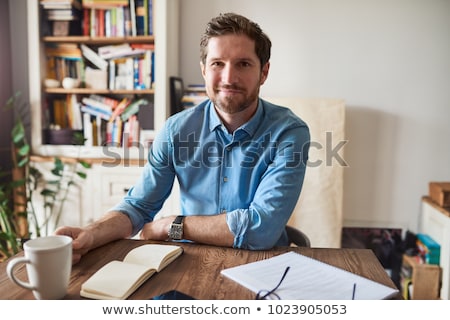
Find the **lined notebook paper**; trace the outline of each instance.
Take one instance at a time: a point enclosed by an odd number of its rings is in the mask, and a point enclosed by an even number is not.
[[[294,252],[289,252],[271,258],[223,270],[221,273],[227,277],[235,281],[256,293],[261,290],[271,290],[278,284],[287,266],[291,267],[276,293],[281,299],[294,300],[300,299],[305,300],[351,300],[352,296],[355,300],[372,300],[387,299],[398,293],[398,290],[392,288],[344,270],[311,258]],[[353,288],[355,286],[354,298],[353,295]]]

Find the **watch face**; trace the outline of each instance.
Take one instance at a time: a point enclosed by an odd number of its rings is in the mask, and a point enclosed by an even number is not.
[[[170,238],[177,240],[181,240],[183,235],[183,229],[182,225],[172,224],[170,232]]]

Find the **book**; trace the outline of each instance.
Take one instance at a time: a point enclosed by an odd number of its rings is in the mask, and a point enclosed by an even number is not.
[[[88,8],[106,8],[123,6],[127,6],[128,4],[128,0],[83,0],[82,3],[83,7]]]
[[[145,22],[146,20],[146,13],[145,0],[135,0],[135,9],[136,29],[136,35],[140,36],[144,35],[148,35],[144,32],[146,32]]]
[[[99,117],[104,120],[109,121],[111,117],[111,113],[108,113],[103,111],[99,109],[97,109],[88,105],[81,105],[80,109],[81,111],[81,112],[89,114],[93,116]]]
[[[98,55],[102,58],[106,60],[111,59],[116,59],[125,57],[130,56],[141,55],[145,54],[145,50],[143,49],[134,48],[127,43],[122,44],[102,46],[98,48]]]
[[[136,28],[136,17],[135,4],[135,0],[129,0],[129,6],[131,22],[131,36],[135,36],[137,35]]]
[[[87,281],[82,284],[80,295],[87,298],[102,300],[124,300],[129,296],[147,280],[153,275],[162,270],[180,256],[183,252],[183,248],[175,245],[151,244],[145,244],[131,250],[122,261],[114,260],[106,264],[91,276]]]
[[[295,252],[289,252],[268,259],[222,270],[223,275],[235,281],[256,293],[263,289],[269,291],[277,286],[285,269],[290,266],[289,272],[275,292],[281,299],[304,300],[372,300],[387,299],[397,294],[399,290],[384,285],[350,272],[322,262]]]
[[[102,70],[107,70],[108,64],[108,62],[102,58],[93,50],[87,46],[81,43],[80,47],[82,52],[82,55],[99,69]]]
[[[141,98],[140,99],[132,101],[122,112],[120,115],[123,121],[127,121],[131,116],[136,114],[139,112],[141,105],[147,105],[148,103],[147,99]]]
[[[86,105],[93,107],[95,109],[99,109],[99,110],[111,115],[113,110],[112,106],[108,104],[104,103],[100,101],[95,98],[89,97],[84,97],[82,98],[82,102],[85,106]]]

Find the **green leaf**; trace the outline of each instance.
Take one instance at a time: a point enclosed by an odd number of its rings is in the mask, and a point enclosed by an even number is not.
[[[79,164],[83,166],[83,167],[88,169],[91,168],[91,164],[85,161],[81,160],[77,160]]]
[[[37,176],[42,176],[41,172],[36,168],[32,166],[31,167],[30,165],[29,170],[30,175]]]
[[[15,213],[18,215],[18,216],[26,218],[28,214],[26,211],[22,211],[20,212]]]
[[[8,241],[10,238],[10,237],[7,233],[3,232],[0,232],[0,240]]]
[[[43,189],[40,194],[44,196],[48,196],[53,197],[56,195],[56,192],[52,190],[48,189]]]
[[[25,156],[29,154],[30,150],[30,145],[28,144],[24,144],[20,149],[19,147],[18,153],[23,156]]]
[[[54,204],[49,202],[45,202],[44,204],[44,208],[51,208],[49,209],[53,208],[53,206]]]
[[[11,132],[12,139],[15,145],[16,144],[25,139],[25,130],[22,123],[19,120],[13,128]]]
[[[49,180],[45,182],[49,185],[58,185],[60,182],[60,180]]]
[[[25,179],[18,179],[20,180],[15,180],[10,183],[12,184],[10,184],[12,188],[16,188],[22,186],[24,186],[26,183]]]
[[[84,145],[84,143],[87,139],[86,140],[83,134],[84,133],[78,132],[74,132],[73,139],[72,138],[72,143],[75,145]]]
[[[56,176],[60,176],[61,177],[62,175],[61,170],[57,169],[59,168],[55,168],[51,170],[51,173]]]
[[[21,159],[20,160],[17,165],[19,167],[24,167],[27,163],[28,165],[29,159],[28,157],[24,157]]]
[[[87,178],[87,174],[83,172],[77,171],[76,173],[80,178],[85,179]]]
[[[60,170],[63,170],[64,169],[64,165],[61,159],[57,157],[54,158],[54,162],[55,168],[56,168]]]

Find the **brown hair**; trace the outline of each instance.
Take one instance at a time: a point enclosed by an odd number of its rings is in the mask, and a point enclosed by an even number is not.
[[[255,41],[255,52],[259,59],[261,64],[261,68],[269,61],[271,52],[271,42],[269,38],[262,30],[257,23],[254,22],[243,16],[233,13],[224,13],[210,20],[207,25],[204,33],[201,38],[200,45],[200,58],[202,63],[206,64],[207,46],[210,38],[230,34],[245,35]]]

